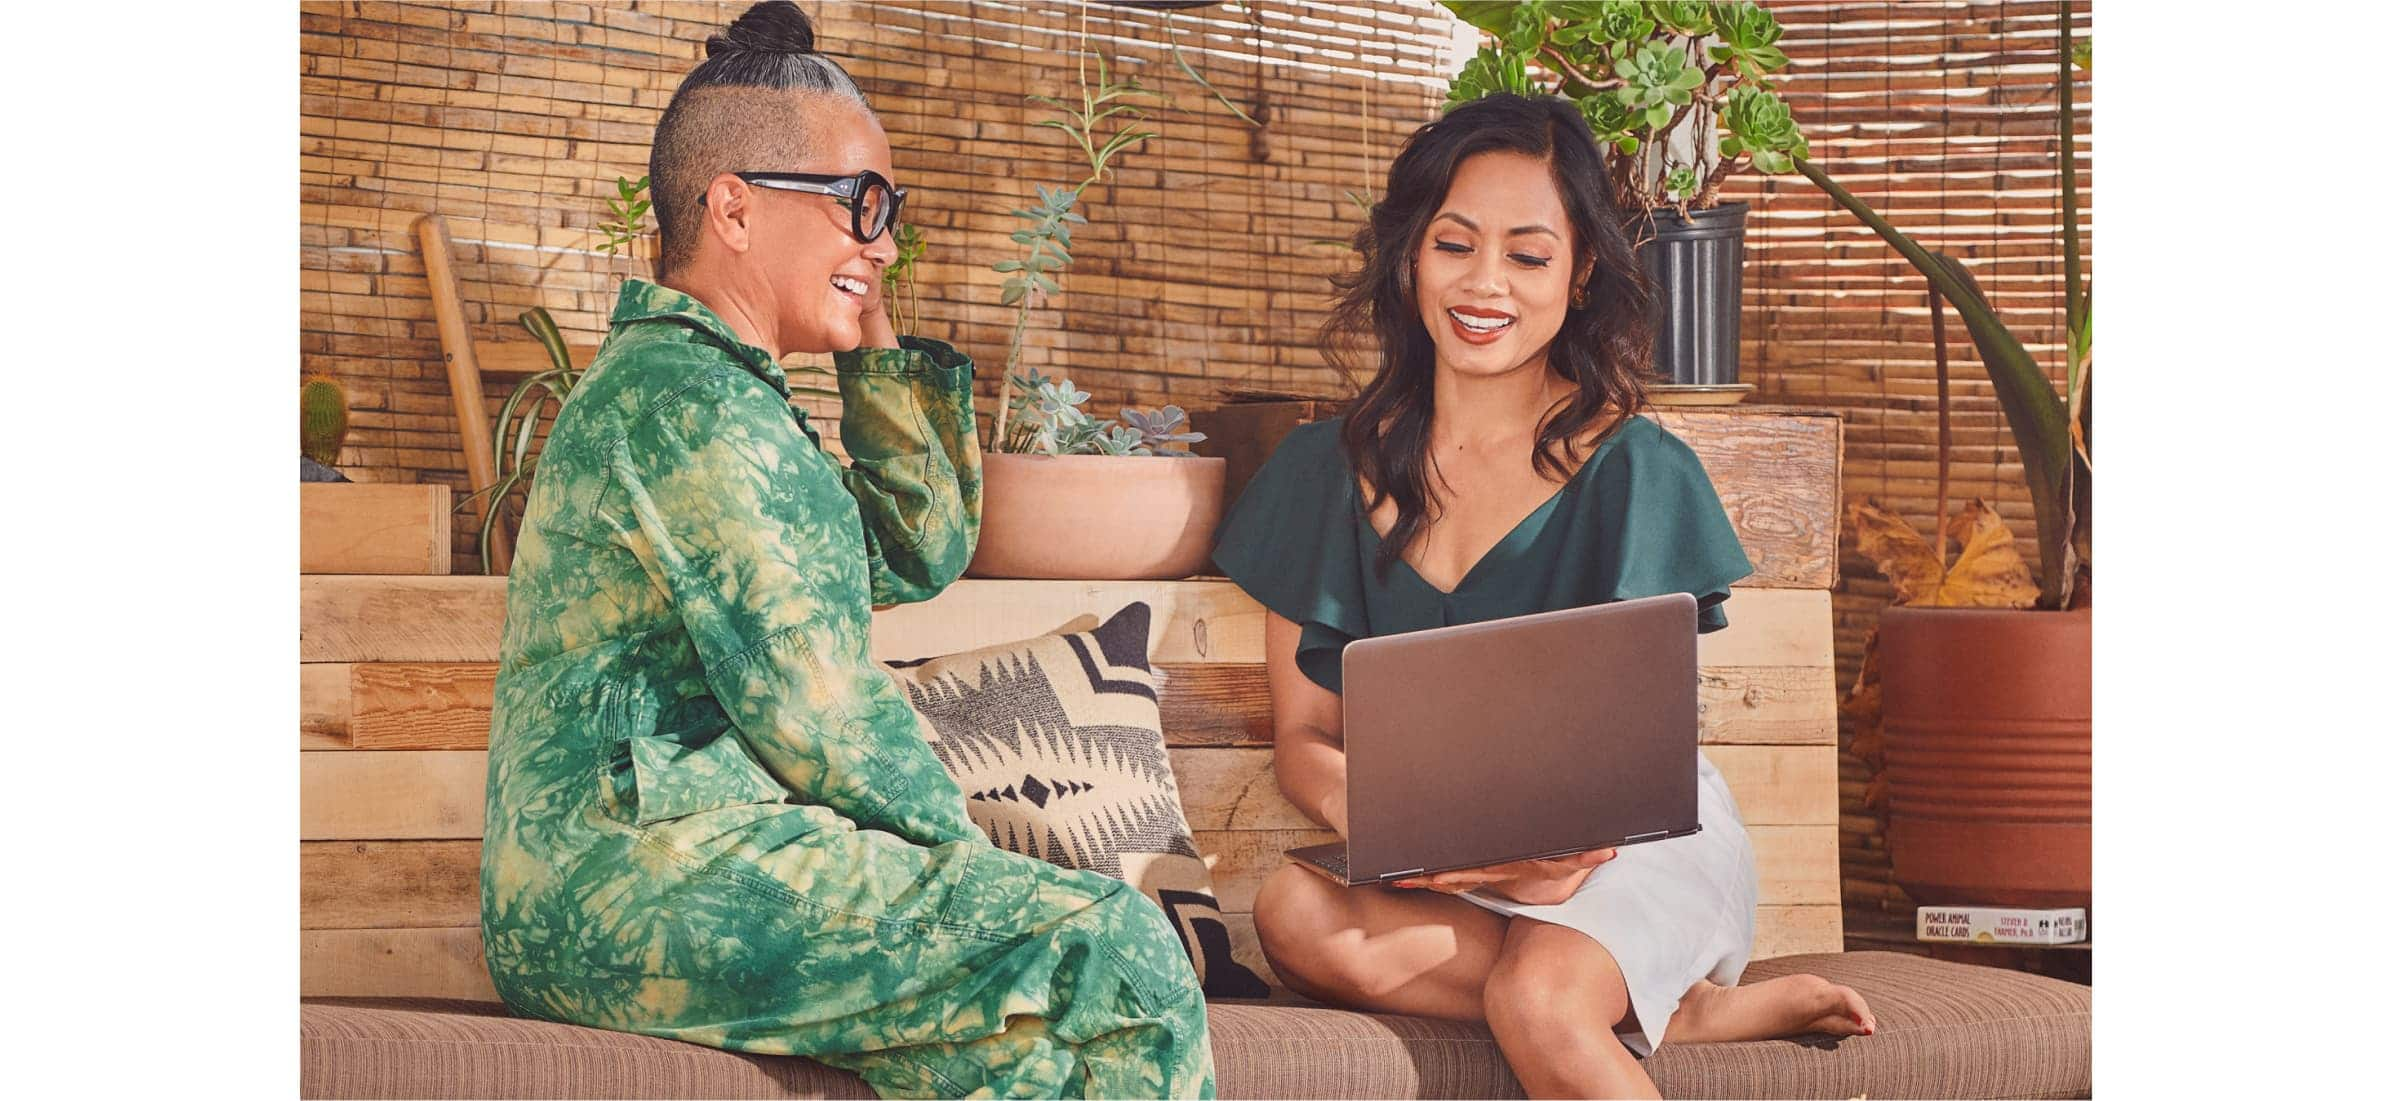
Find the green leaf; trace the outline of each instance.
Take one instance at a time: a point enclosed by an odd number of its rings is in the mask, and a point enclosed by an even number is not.
[[[1049,295],[1060,295],[1060,288],[1057,282],[1045,274],[1033,272],[1029,277],[1042,291]]]
[[[1702,0],[1657,0],[1646,5],[1648,12],[1664,27],[1675,33],[1688,37],[1699,37],[1710,33],[1713,27],[1710,5]]]
[[[550,360],[553,369],[570,373],[573,369],[566,342],[549,312],[542,307],[535,307],[519,315],[519,323],[542,345]]]
[[[1643,117],[1645,125],[1656,130],[1667,125],[1672,115],[1671,110],[1665,105],[1655,105],[1646,109]]]
[[[1673,196],[1681,199],[1691,197],[1696,191],[1699,185],[1699,178],[1692,168],[1680,167],[1669,172],[1664,182],[1665,190]]]
[[[1166,19],[1166,28],[1174,28],[1170,46],[1170,53],[1182,72],[1240,119],[1249,125],[1259,127],[1260,123],[1249,115],[1220,91],[1185,59],[1176,43],[1175,30],[1176,24]]]
[[[1655,29],[1652,20],[1647,17],[1645,4],[1637,0],[1605,0],[1597,18],[1600,37],[1605,41],[1615,43],[1630,43],[1645,39]]]
[[[1020,302],[1027,292],[1027,286],[1016,280],[1009,280],[1004,285],[1000,301],[1001,305],[1011,306]]]
[[[1518,5],[1510,0],[1447,0],[1443,6],[1469,25],[1483,31],[1499,34],[1506,30],[1513,11]]]
[[[1023,269],[1024,261],[1016,259],[1009,259],[999,261],[992,265],[992,270],[998,272],[1015,272]]]

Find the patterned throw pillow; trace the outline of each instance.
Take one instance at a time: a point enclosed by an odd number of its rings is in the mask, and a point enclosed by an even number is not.
[[[1045,636],[942,657],[887,663],[933,732],[931,748],[965,792],[971,817],[1000,848],[1073,869],[1093,870],[1136,886],[1169,916],[1208,995],[1265,998],[1270,991],[1256,974],[1231,959],[1229,938],[1208,869],[1192,843],[1161,729],[1155,681],[1145,649],[1152,613],[1145,603],[1132,603],[1091,631]]]

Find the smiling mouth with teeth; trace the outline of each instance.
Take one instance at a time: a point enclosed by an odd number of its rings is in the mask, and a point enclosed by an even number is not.
[[[1513,324],[1516,319],[1509,317],[1484,317],[1465,314],[1449,309],[1449,314],[1455,321],[1473,332],[1488,333],[1499,331]]]
[[[861,280],[852,277],[841,275],[834,275],[830,281],[834,287],[846,293],[854,295],[860,298],[866,296],[869,291],[868,285]]]

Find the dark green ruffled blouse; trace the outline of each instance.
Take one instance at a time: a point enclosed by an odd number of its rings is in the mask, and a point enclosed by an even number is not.
[[[1609,436],[1560,489],[1493,546],[1449,592],[1437,590],[1399,559],[1381,576],[1373,565],[1381,540],[1364,509],[1357,481],[1339,439],[1342,417],[1305,425],[1289,434],[1244,490],[1224,521],[1212,556],[1218,568],[1261,604],[1302,627],[1296,664],[1312,681],[1341,692],[1342,648],[1356,639],[1678,592],[1698,598],[1700,631],[1724,629],[1729,585],[1754,571],[1692,448],[1656,423],[1640,416]]]

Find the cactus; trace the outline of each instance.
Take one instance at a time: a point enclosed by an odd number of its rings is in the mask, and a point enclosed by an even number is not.
[[[339,385],[330,378],[319,376],[304,382],[301,393],[301,441],[303,454],[329,467],[337,462],[348,427],[348,414],[345,394]]]

